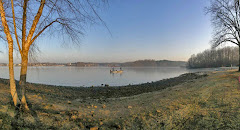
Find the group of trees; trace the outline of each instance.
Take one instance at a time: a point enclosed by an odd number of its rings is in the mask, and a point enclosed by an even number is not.
[[[154,60],[140,60],[132,62],[121,63],[120,66],[129,67],[170,67],[185,66],[186,64],[186,62],[182,61],[177,61],[161,60],[156,61]]]
[[[202,52],[195,55],[195,54],[190,57],[188,61],[187,66],[190,68],[203,68],[220,67],[224,67],[237,66],[239,63],[239,58],[238,51],[239,53],[238,47],[224,47],[226,48],[214,49],[206,50]]]
[[[0,13],[1,19],[0,34],[0,38],[2,38],[8,46],[9,60],[9,68],[10,90],[13,100],[15,106],[19,107],[23,110],[29,110],[27,103],[25,90],[26,88],[26,83],[28,63],[29,58],[32,53],[36,47],[36,40],[41,36],[46,35],[57,34],[63,40],[69,40],[68,43],[79,43],[79,38],[84,34],[84,30],[87,25],[91,25],[100,22],[106,25],[101,19],[97,13],[97,11],[107,0],[0,0]],[[19,85],[21,90],[21,94],[18,93],[14,77],[13,59],[13,55],[14,47],[16,52],[21,56],[21,65],[20,80]]]
[[[213,26],[214,32],[212,41],[212,47],[214,48],[224,43],[231,43],[237,45],[239,49],[240,47],[240,4],[239,0],[211,0],[210,6],[206,8],[207,14],[208,12],[211,16],[211,21]],[[240,70],[240,63],[239,65],[239,72]],[[240,48],[239,50],[239,54],[240,56]],[[240,61],[240,57],[239,56],[239,61]]]
[[[211,15],[211,20],[213,27],[214,31],[213,34],[213,38],[211,41],[212,46],[213,50],[207,50],[203,52],[196,55],[192,55],[190,59],[188,61],[188,66],[191,68],[217,67],[225,66],[238,65],[239,67],[239,72],[240,70],[240,63],[239,65],[240,59],[240,8],[240,4],[239,0],[211,0],[210,2],[210,6],[206,7],[206,12]],[[220,45],[224,43],[230,43],[234,44],[238,46],[237,48],[226,48],[214,50]]]

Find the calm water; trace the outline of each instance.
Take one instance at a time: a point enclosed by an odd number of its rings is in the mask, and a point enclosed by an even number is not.
[[[28,70],[27,80],[28,82],[48,84],[52,85],[75,86],[99,86],[102,84],[108,84],[112,86],[118,86],[132,84],[136,84],[150,82],[159,80],[178,76],[184,73],[202,71],[208,71],[209,69],[200,70],[198,69],[189,70],[189,69],[177,67],[155,67],[133,68],[123,68],[124,72],[121,74],[110,74],[110,68],[106,67],[73,67],[29,67]],[[0,67],[0,78],[8,78],[8,67]],[[15,79],[19,80],[20,67],[15,67]],[[114,69],[119,69],[118,67]]]

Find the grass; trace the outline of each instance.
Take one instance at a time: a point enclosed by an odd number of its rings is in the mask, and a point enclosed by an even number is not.
[[[240,129],[240,103],[240,86],[238,82],[239,72],[231,71],[209,73],[206,78],[206,76],[181,80],[181,83],[171,83],[174,84],[160,89],[155,86],[159,85],[153,83],[155,89],[149,87],[150,90],[139,91],[126,96],[125,94],[121,95],[119,91],[117,94],[108,94],[101,92],[109,89],[105,88],[101,90],[97,88],[96,94],[102,93],[96,96],[91,96],[87,90],[72,88],[63,88],[64,91],[61,91],[55,87],[46,86],[42,85],[30,84],[28,88],[28,95],[27,95],[32,111],[28,113],[17,113],[11,105],[9,91],[7,84],[7,82],[0,82],[0,129],[91,129],[109,129],[225,129]],[[110,87],[110,92],[114,92],[118,91]],[[141,90],[142,87],[136,86],[132,86]],[[86,92],[89,96],[82,94],[82,91]],[[119,90],[123,92],[127,92],[131,90]],[[164,86],[164,85],[159,84],[160,88]],[[173,79],[168,81],[175,81]],[[90,89],[94,88],[86,88]]]

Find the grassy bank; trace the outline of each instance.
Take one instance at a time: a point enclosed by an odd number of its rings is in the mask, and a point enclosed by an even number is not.
[[[222,72],[212,72],[207,75],[190,74],[186,74],[179,77],[145,84],[121,87],[103,87],[81,88],[72,88],[42,85],[38,84],[28,84],[27,93],[27,97],[32,111],[28,113],[17,113],[10,104],[11,99],[8,86],[8,81],[1,79],[0,84],[0,128],[5,129],[23,128],[34,129],[88,129],[92,128],[107,129],[236,129],[240,128],[239,122],[240,122],[239,104],[240,96],[240,87],[238,83],[238,77],[240,73],[233,71],[224,71]]]

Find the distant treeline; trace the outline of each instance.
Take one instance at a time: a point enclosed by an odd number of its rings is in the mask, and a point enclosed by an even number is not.
[[[182,61],[177,61],[161,60],[156,61],[154,60],[137,60],[139,61],[130,62],[126,62],[121,64],[121,66],[126,67],[175,67],[182,66],[186,66],[186,62]]]
[[[173,61],[165,60],[161,60],[155,61],[157,60],[146,59],[148,60],[139,60],[131,62],[117,63],[87,63],[83,62],[71,63],[71,66],[77,66],[81,67],[88,66],[100,66],[117,67],[173,67],[186,66],[186,62],[184,61]]]
[[[238,47],[226,47],[224,48],[217,49],[205,50],[204,52],[192,55],[191,58],[189,58],[187,65],[190,68],[206,68],[221,67],[225,67],[236,66],[239,64]]]
[[[186,66],[187,62],[183,61],[178,61],[160,60],[157,61],[153,60],[140,60],[131,62],[117,63],[100,63],[88,62],[84,62],[66,63],[28,63],[28,66],[68,66],[85,67],[119,67],[175,67]],[[0,63],[0,66],[8,66],[8,64],[6,63]],[[14,64],[14,66],[19,66],[22,64]]]

